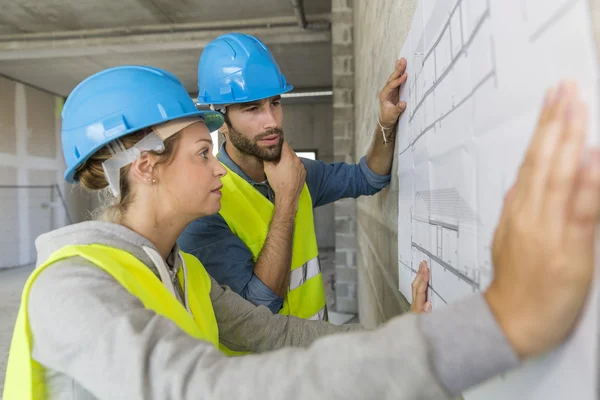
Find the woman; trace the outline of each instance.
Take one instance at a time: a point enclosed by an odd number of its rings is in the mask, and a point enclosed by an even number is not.
[[[510,346],[480,295],[450,312],[440,312],[425,321],[413,315],[396,319],[375,332],[340,335],[315,342],[309,349],[290,348],[263,355],[225,357],[227,349],[260,353],[289,346],[306,347],[322,335],[360,329],[272,314],[266,307],[255,307],[210,278],[198,260],[180,252],[175,241],[189,221],[219,211],[220,179],[226,171],[212,155],[210,133],[223,123],[220,114],[197,109],[176,77],[157,68],[130,66],[109,69],[86,79],[71,93],[64,107],[62,136],[67,182],[78,182],[88,190],[110,189],[119,201],[107,210],[106,218],[114,222],[91,221],[63,228],[37,238],[38,266],[25,286],[9,359],[4,399],[121,399],[348,398],[446,398],[452,372],[463,374],[461,390],[518,363],[512,348],[519,349],[518,356],[532,355],[502,327],[510,342]],[[436,337],[442,321],[446,329],[460,328],[461,339],[470,332],[468,322],[453,323],[463,313],[476,320],[477,332],[486,342],[485,357],[473,363],[474,351],[463,352],[464,369],[455,367],[459,345],[450,360],[436,357]],[[500,316],[505,292],[498,290],[489,306]],[[509,265],[497,271],[500,277],[514,272]],[[548,320],[542,330],[528,329],[532,336],[548,331]]]

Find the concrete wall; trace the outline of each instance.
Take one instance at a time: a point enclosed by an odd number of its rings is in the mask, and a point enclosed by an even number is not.
[[[355,161],[354,131],[355,125],[353,120],[354,110],[354,61],[353,4],[352,0],[333,0],[331,16],[332,22],[332,51],[333,95],[334,101],[333,108],[334,160],[350,163]],[[357,228],[356,199],[344,199],[335,203],[336,241],[335,266],[336,291],[335,295],[337,312],[357,313],[358,309],[357,290],[357,245],[356,238]]]
[[[84,219],[88,201],[86,196],[72,190],[70,186],[63,183],[64,164],[60,144],[60,111],[63,100],[34,88],[15,82],[0,76],[0,205],[0,268],[27,264],[35,261],[35,251],[34,240],[40,234],[68,223],[70,215],[74,222]],[[61,193],[65,200],[66,208],[60,200]]]
[[[292,148],[297,151],[306,150],[316,150],[318,159],[328,163],[334,161],[333,152],[332,113],[332,105],[331,101],[304,103],[286,103],[284,98],[283,105],[284,115],[283,126],[285,137]],[[319,249],[333,249],[335,245],[334,205],[330,204],[316,209],[314,214],[315,220],[315,227]]]
[[[367,2],[354,1],[354,10],[355,118],[356,133],[354,137],[355,159],[358,159],[369,145],[375,125],[379,106],[377,96],[393,69],[397,57],[408,32],[416,4],[416,0],[379,0],[376,7]],[[409,305],[398,290],[397,252],[397,216],[398,180],[396,175],[397,165],[395,161],[392,170],[392,181],[390,186],[374,197],[359,199],[357,203],[357,237],[359,318],[365,326],[372,327],[408,309]]]

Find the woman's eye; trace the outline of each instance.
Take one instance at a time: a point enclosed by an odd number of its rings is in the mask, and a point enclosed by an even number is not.
[[[200,156],[206,159],[208,159],[208,150],[204,150],[200,152]]]

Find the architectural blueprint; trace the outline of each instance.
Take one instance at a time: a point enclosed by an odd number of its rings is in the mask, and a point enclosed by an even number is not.
[[[485,289],[494,275],[490,249],[504,195],[513,182],[534,127],[545,90],[563,78],[575,78],[591,110],[589,143],[596,143],[598,134],[598,66],[588,0],[421,0],[417,7],[409,34],[400,54],[408,60],[408,80],[401,90],[401,97],[409,104],[398,126],[398,166],[399,188],[398,228],[399,288],[407,299],[411,298],[411,283],[421,260],[426,260],[432,269],[428,295],[435,309]],[[465,394],[466,399],[594,399],[596,392],[598,315],[594,290],[578,330],[566,344],[553,353]]]

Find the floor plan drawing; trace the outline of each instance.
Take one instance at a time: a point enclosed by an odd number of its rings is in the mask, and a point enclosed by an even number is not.
[[[434,307],[441,306],[451,301],[480,290],[480,270],[474,267],[474,257],[469,257],[468,250],[459,247],[473,243],[476,239],[476,216],[460,196],[455,188],[418,192],[415,206],[411,211],[411,239],[412,263],[404,265],[411,270],[411,276],[416,274],[416,268],[421,260],[426,260],[430,268],[430,275],[429,296]],[[440,286],[436,287],[437,280],[441,282]]]
[[[563,78],[575,78],[591,110],[598,110],[598,69],[588,1],[582,0],[420,0],[416,9],[409,34],[400,52],[407,60],[408,80],[399,93],[407,103],[407,109],[400,119],[397,136],[399,197],[398,202],[398,250],[399,290],[410,300],[411,294],[410,284],[421,261],[427,261],[431,269],[428,295],[435,310],[486,289],[493,277],[491,250],[493,235],[502,207],[504,195],[513,182],[534,126],[545,90]],[[597,348],[597,325],[597,312],[588,310],[581,327],[567,344],[542,360],[530,363],[520,370],[465,394],[465,399],[554,399],[564,398],[593,399],[595,395],[597,360],[589,355],[591,348]],[[598,111],[591,115],[589,143],[598,143]],[[527,382],[535,377],[538,383],[534,387]],[[591,302],[590,309],[596,309],[597,303]]]
[[[489,22],[489,8],[483,9],[477,17],[472,30],[466,29],[468,17],[463,15],[466,9],[463,5],[463,0],[459,0],[449,13],[441,30],[434,39],[430,48],[426,52],[424,36],[417,42],[413,54],[415,62],[413,76],[408,87],[409,95],[408,112],[410,121],[416,128],[409,144],[400,150],[400,154],[406,151],[429,131],[441,128],[443,121],[470,99],[480,87],[495,78],[495,66],[493,62],[493,40],[485,30]],[[466,56],[468,49],[475,47],[481,48],[483,56],[477,56],[483,58],[476,63],[477,71],[473,67]],[[471,88],[456,83],[460,78],[467,77],[476,71],[477,75]],[[448,94],[448,96],[432,96],[435,92]]]

